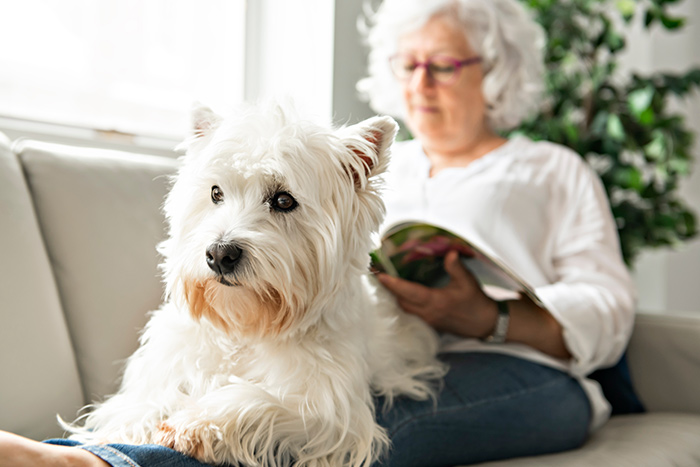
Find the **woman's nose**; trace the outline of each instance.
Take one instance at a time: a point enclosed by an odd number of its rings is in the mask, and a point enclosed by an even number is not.
[[[434,81],[428,70],[427,66],[420,66],[415,69],[412,74],[408,82],[409,89],[415,92],[421,92],[434,86]]]

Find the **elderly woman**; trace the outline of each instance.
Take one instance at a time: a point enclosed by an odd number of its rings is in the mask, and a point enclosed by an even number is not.
[[[456,465],[578,448],[609,416],[610,407],[597,383],[586,377],[597,368],[611,366],[621,358],[631,333],[635,300],[631,279],[621,257],[615,225],[602,185],[592,170],[572,150],[547,142],[534,142],[521,136],[505,140],[497,131],[514,127],[538,105],[543,81],[543,32],[516,0],[386,0],[368,22],[369,76],[357,83],[375,111],[403,119],[416,139],[394,145],[386,192],[387,224],[404,219],[428,221],[458,232],[503,261],[534,287],[544,306],[525,298],[500,303],[486,296],[454,252],[445,257],[445,267],[452,279],[447,287],[433,289],[379,273],[379,281],[395,295],[405,312],[417,315],[442,333],[443,358],[452,366],[436,406],[404,400],[382,417],[393,444],[386,466]]]

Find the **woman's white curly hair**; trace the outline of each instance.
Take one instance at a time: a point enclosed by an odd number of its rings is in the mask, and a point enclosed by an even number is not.
[[[463,29],[469,44],[476,53],[481,56],[485,74],[482,89],[487,105],[487,122],[493,130],[509,129],[517,125],[539,106],[544,82],[543,54],[545,41],[544,31],[517,0],[384,0],[376,12],[366,11],[365,18],[360,19],[358,26],[370,48],[368,68],[368,76],[357,83],[357,89],[375,111],[405,120],[405,110],[400,88],[388,65],[388,59],[397,52],[399,39],[402,35],[417,30],[436,14],[445,14],[456,19]]]

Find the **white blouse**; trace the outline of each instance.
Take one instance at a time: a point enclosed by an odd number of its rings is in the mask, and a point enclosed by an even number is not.
[[[596,369],[612,365],[621,357],[632,331],[636,298],[632,281],[621,256],[616,228],[604,190],[598,177],[578,155],[564,146],[546,142],[534,142],[524,137],[516,137],[463,168],[448,168],[429,178],[430,163],[417,140],[394,144],[384,194],[387,210],[385,225],[407,219],[425,221],[443,226],[467,238],[508,265],[533,288],[548,310],[562,326],[564,339],[573,358],[566,361],[554,358],[527,346],[513,343],[487,344],[477,340],[445,334],[442,343],[442,351],[486,351],[507,353],[563,370],[580,380],[590,399],[593,412],[592,429],[599,427],[609,418],[610,408],[597,383],[585,377]]]

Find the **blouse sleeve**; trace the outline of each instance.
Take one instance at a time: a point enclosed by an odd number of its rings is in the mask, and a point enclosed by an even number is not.
[[[576,156],[578,163],[569,168],[563,181],[566,185],[561,205],[561,215],[554,238],[553,259],[554,283],[536,288],[536,292],[546,307],[562,326],[566,345],[572,355],[570,373],[579,376],[584,376],[601,367],[611,366],[620,358],[625,349],[631,334],[634,318],[636,297],[633,283],[627,268],[622,259],[617,230],[602,183],[596,174]]]

